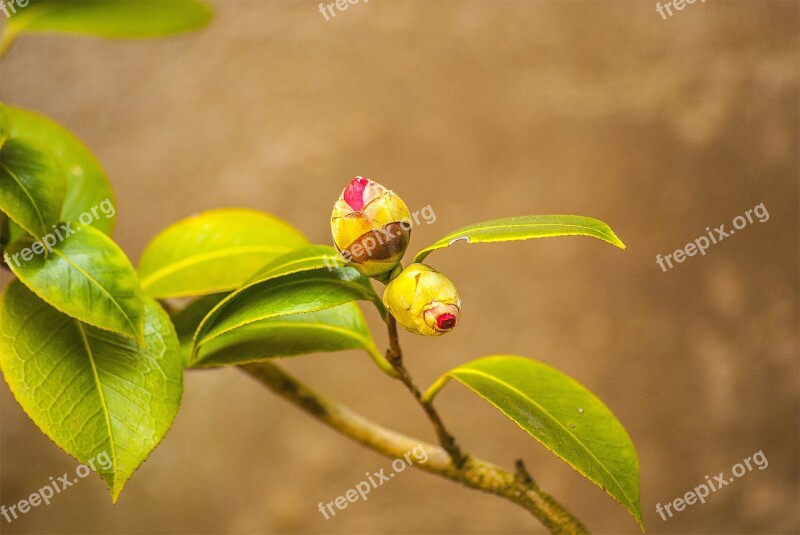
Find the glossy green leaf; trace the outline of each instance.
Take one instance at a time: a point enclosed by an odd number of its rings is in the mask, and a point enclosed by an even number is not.
[[[38,237],[46,234],[59,219],[66,192],[66,182],[64,173],[55,160],[41,147],[27,141],[11,138],[5,142],[0,150],[0,209],[29,233]]]
[[[231,290],[240,286],[265,264],[283,254],[308,244],[307,240],[293,227],[282,220],[268,214],[248,209],[220,209],[206,212],[183,220],[166,229],[153,239],[143,253],[139,267],[139,273],[144,291],[151,296],[159,298],[195,296]]]
[[[0,102],[0,149],[11,134],[11,123],[5,106]]]
[[[192,341],[194,334],[202,321],[221,301],[231,294],[227,292],[203,296],[196,299],[180,310],[172,315],[172,321],[181,344],[182,349],[188,349],[189,354],[191,351]]]
[[[262,267],[241,287],[235,293],[240,294],[249,288],[256,286],[263,287],[271,281],[285,276],[304,273],[311,274],[316,271],[324,271],[342,273],[349,277],[352,273],[347,269],[343,269],[342,262],[337,252],[333,247],[324,245],[309,245],[291,251],[276,258]],[[373,302],[383,318],[387,316],[381,299],[375,292],[369,279],[362,276],[356,276],[353,280],[367,292],[367,299]],[[228,299],[233,299],[235,295],[230,295]]]
[[[195,0],[32,0],[24,7],[8,3],[17,8],[11,15],[4,33],[6,48],[14,38],[20,34],[49,32],[90,35],[111,38],[143,38],[160,37],[195,30],[204,26],[211,20],[212,10],[205,4]]]
[[[594,237],[623,249],[625,245],[605,223],[596,219],[581,216],[561,215],[541,215],[537,216],[521,216],[484,222],[464,227],[449,234],[430,246],[422,250],[416,255],[415,262],[421,262],[433,251],[451,246],[457,243],[486,243],[524,240],[536,238],[579,235]]]
[[[196,358],[189,363],[191,367],[205,367],[235,365],[277,357],[285,357],[324,352],[331,352],[352,349],[363,349],[374,357],[382,356],[375,345],[360,309],[355,303],[347,303],[336,307],[305,314],[297,314],[264,320],[249,324],[221,336],[202,346]]]
[[[322,245],[311,245],[294,250],[279,257],[264,266],[241,288],[236,293],[240,293],[251,286],[264,286],[268,281],[289,275],[322,271],[345,273],[352,273],[347,269],[343,269],[341,258],[333,247]],[[354,278],[358,285],[364,288],[367,293],[367,300],[372,301],[381,315],[385,320],[386,312],[382,300],[375,292],[369,279],[363,276],[359,276]]]
[[[337,264],[338,254],[334,247],[322,245],[310,245],[293,250],[276,258],[262,267],[248,280],[247,284],[266,280],[290,274],[320,269],[332,269],[336,267],[343,267],[341,261]]]
[[[320,269],[290,274],[257,282],[233,293],[217,305],[201,323],[194,337],[192,360],[196,360],[202,347],[221,336],[251,324],[273,318],[319,311],[357,300],[371,300],[381,312],[384,307],[369,281],[352,268],[347,267],[330,270]]]
[[[431,400],[452,377],[492,404],[547,448],[605,491],[624,506],[644,530],[641,511],[639,486],[640,474],[638,459],[633,443],[622,425],[610,410],[592,393],[573,379],[551,367],[529,359],[515,356],[500,355],[481,358],[453,369],[437,381],[424,395],[425,399]]]
[[[396,373],[383,354],[375,345],[361,312],[356,303],[349,303],[332,308],[309,313],[284,316],[260,321],[243,327],[221,336],[203,347],[194,361],[191,355],[193,335],[204,318],[223,300],[230,294],[221,293],[202,297],[191,303],[172,318],[181,343],[187,366],[202,367],[238,364],[271,358],[350,349],[364,349],[382,370],[393,377]],[[312,246],[286,254],[264,268],[255,278],[265,279],[321,268],[335,250],[326,246]]]
[[[85,323],[131,337],[143,342],[144,312],[144,297],[134,270],[124,253],[109,237],[92,227],[84,228],[65,223],[59,230],[62,241],[54,233],[42,238],[52,250],[48,255],[45,246],[29,237],[25,237],[13,243],[7,250],[7,263],[17,277],[41,298],[60,311]]]
[[[53,309],[16,280],[6,290],[0,309],[0,367],[16,399],[36,425],[59,446],[85,464],[95,458],[94,467],[106,482],[115,502],[129,478],[165,436],[178,410],[182,393],[182,365],[177,338],[168,317],[156,303],[149,299],[146,305],[146,349],[127,338],[86,325]]]
[[[59,124],[39,114],[19,108],[7,107],[12,126],[11,134],[12,138],[31,142],[40,147],[46,147],[47,152],[59,163],[66,176],[66,196],[58,219],[62,221],[82,221],[82,225],[90,225],[111,236],[114,227],[116,215],[113,192],[106,175],[98,161],[80,140]]]

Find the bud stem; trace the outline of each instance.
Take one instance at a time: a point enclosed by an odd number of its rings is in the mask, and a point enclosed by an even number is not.
[[[387,285],[401,274],[403,270],[402,264],[398,264],[394,269],[390,271],[376,276],[372,278],[374,278],[385,285]]]
[[[441,446],[450,456],[454,465],[459,468],[466,462],[467,457],[461,450],[456,440],[447,430],[440,416],[430,400],[424,399],[421,392],[416,385],[402,362],[402,350],[400,346],[396,319],[388,312],[386,320],[389,337],[390,347],[387,351],[387,359],[397,373],[397,378],[403,383],[423,409],[434,428]]]

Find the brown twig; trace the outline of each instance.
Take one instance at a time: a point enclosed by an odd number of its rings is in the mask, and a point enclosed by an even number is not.
[[[516,473],[505,470],[493,464],[470,456],[458,467],[452,460],[452,454],[442,448],[393,431],[371,421],[340,404],[325,398],[310,389],[270,362],[241,365],[243,370],[275,393],[345,436],[391,459],[400,458],[416,448],[423,448],[427,456],[424,462],[415,459],[413,466],[460,483],[466,486],[505,498],[527,510],[554,534],[587,534],[586,528],[556,500],[538,487],[529,476],[521,477],[519,462]]]
[[[462,452],[455,439],[447,430],[438,412],[430,401],[423,400],[421,392],[415,384],[409,373],[403,364],[402,351],[399,342],[399,337],[395,318],[389,313],[386,321],[388,330],[390,347],[387,351],[387,359],[394,368],[398,375],[398,379],[403,383],[423,409],[434,428],[440,444],[450,455],[456,467],[462,466],[466,460],[466,456]]]

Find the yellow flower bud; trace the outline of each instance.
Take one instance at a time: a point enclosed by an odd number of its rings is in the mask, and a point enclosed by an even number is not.
[[[426,265],[417,263],[407,267],[393,280],[386,286],[383,300],[386,307],[399,324],[412,333],[428,336],[438,336],[450,331],[454,328],[460,318],[460,297],[454,284],[445,276]]]
[[[408,209],[400,197],[381,185],[362,177],[355,177],[344,190],[334,207],[331,219],[331,225],[334,242],[337,248],[346,261],[365,276],[374,277],[388,272],[398,265],[406,250],[410,239],[411,217]]]

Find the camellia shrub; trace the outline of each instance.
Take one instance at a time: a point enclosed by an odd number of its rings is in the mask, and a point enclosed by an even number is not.
[[[394,460],[414,448],[424,449],[426,463],[405,458],[416,467],[507,499],[526,509],[554,533],[585,533],[584,525],[535,483],[521,461],[510,471],[475,457],[450,433],[435,405],[436,396],[454,379],[507,416],[540,443],[619,502],[643,528],[639,494],[639,468],[635,448],[619,420],[591,391],[556,369],[526,357],[500,354],[476,358],[446,372],[424,391],[418,388],[404,364],[398,326],[418,336],[442,336],[456,329],[463,307],[455,282],[436,270],[429,258],[456,243],[475,244],[577,235],[594,237],[624,250],[625,246],[605,223],[589,217],[561,215],[523,216],[471,224],[408,256],[413,221],[407,207],[399,195],[368,178],[354,177],[331,204],[332,244],[311,244],[297,229],[274,215],[248,209],[220,208],[181,220],[154,237],[144,251],[137,270],[112,238],[117,211],[110,183],[101,166],[84,144],[59,124],[32,111],[0,103],[0,244],[4,266],[16,277],[3,291],[0,303],[0,368],[16,399],[35,424],[63,450],[84,463],[105,454],[111,461],[95,467],[116,502],[129,478],[166,435],[181,403],[184,370],[235,365],[283,398],[344,435]],[[430,444],[384,428],[293,379],[275,363],[277,358],[352,349],[362,350],[377,364],[375,370],[401,382],[420,406],[435,431],[439,444]],[[38,1],[12,15],[2,40],[4,54],[15,38],[28,32],[63,31],[114,37],[148,37],[195,29],[209,21],[210,11],[199,2],[179,0],[138,2]],[[375,344],[358,302],[385,322],[390,346],[384,353]]]

